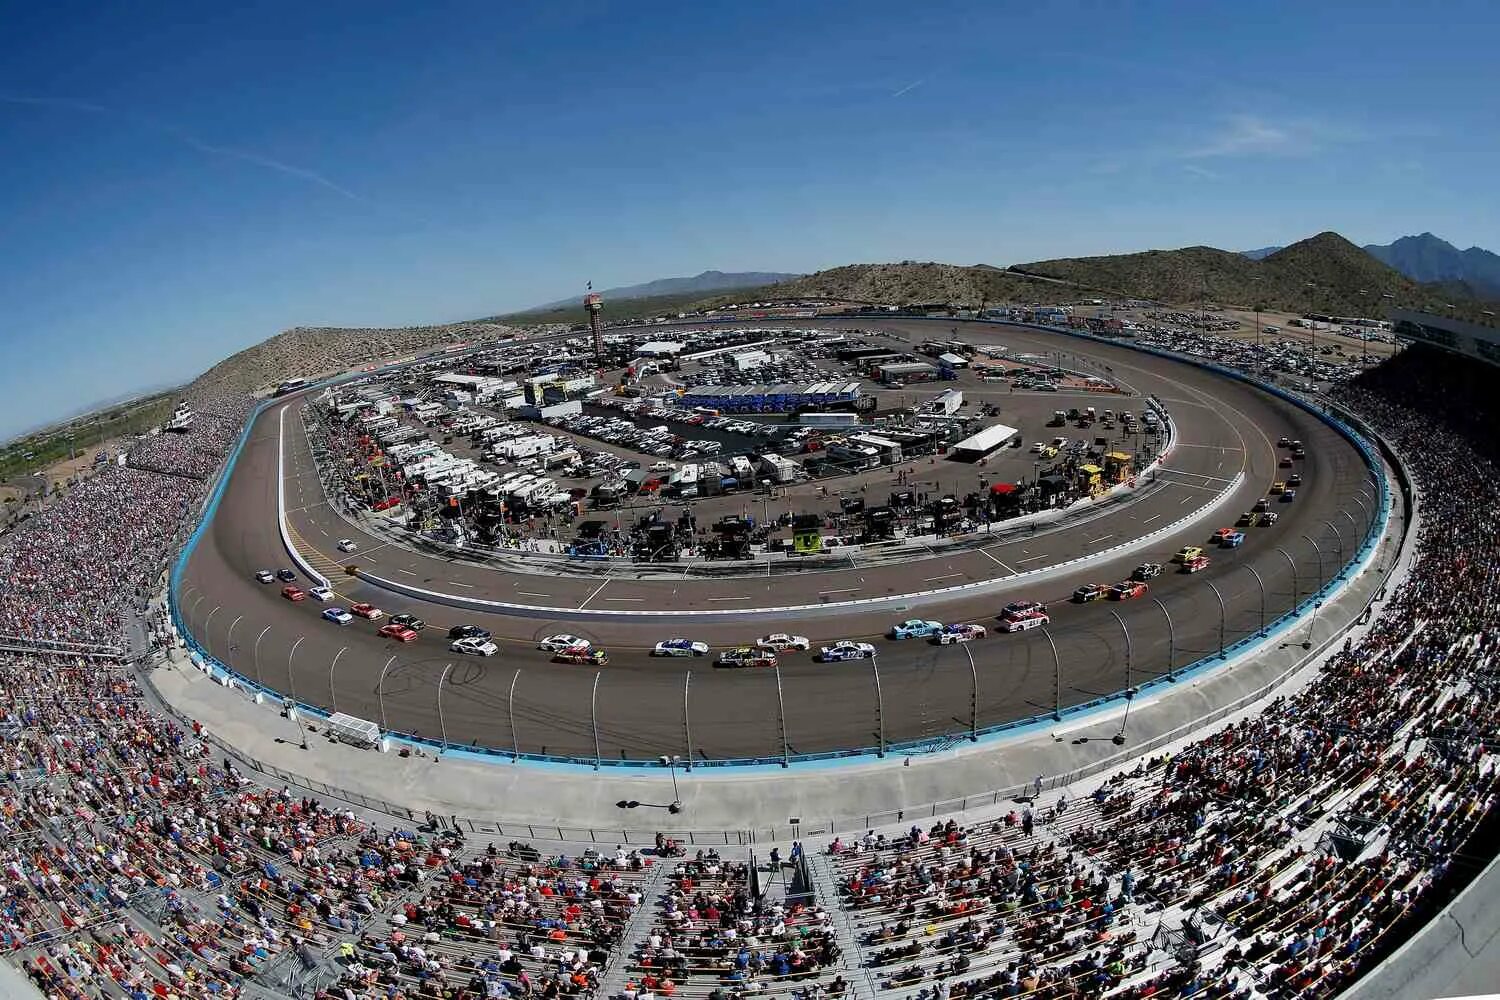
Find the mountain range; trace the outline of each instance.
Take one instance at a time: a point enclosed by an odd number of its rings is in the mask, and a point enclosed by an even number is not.
[[[1495,299],[1500,298],[1500,255],[1476,246],[1463,250],[1429,232],[1414,236],[1404,236],[1387,245],[1372,244],[1362,247],[1366,252],[1414,281],[1452,285],[1477,297]],[[1278,251],[1282,247],[1266,247],[1241,253],[1252,260],[1261,260]]]
[[[598,290],[607,305],[611,301],[710,293],[763,286],[798,278],[800,274],[776,272],[724,272],[716,270],[706,270],[694,276],[665,278],[634,285]],[[583,297],[579,295],[533,307],[525,312],[535,312],[576,305]]]

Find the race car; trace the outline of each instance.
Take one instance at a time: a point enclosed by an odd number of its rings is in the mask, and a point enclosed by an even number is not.
[[[1136,567],[1132,574],[1132,579],[1138,581],[1146,581],[1161,575],[1163,568],[1160,564],[1152,563],[1147,562]]]
[[[837,662],[849,660],[868,658],[875,655],[875,647],[870,643],[851,640],[842,640],[821,648],[818,655],[818,659],[823,662]]]
[[[1291,440],[1285,436],[1279,438],[1277,443],[1278,447],[1286,448],[1291,446]]]
[[[1256,502],[1253,508],[1254,512],[1259,513],[1263,513],[1269,510],[1270,504],[1269,498],[1263,497]]]
[[[474,624],[460,624],[450,628],[448,635],[450,639],[470,637],[490,638],[491,634],[488,630]]]
[[[723,651],[716,660],[716,665],[721,667],[746,668],[762,667],[771,668],[776,666],[778,661],[776,655],[767,649],[745,646]]]
[[[1045,607],[1042,603],[1033,601],[1020,601],[1008,603],[1002,610],[1001,617],[1005,619],[1019,619],[1035,613],[1045,613]]]
[[[357,543],[352,539],[346,538],[338,539],[337,547],[340,552],[350,553],[357,551]]]
[[[359,603],[351,606],[350,611],[355,615],[372,621],[381,619],[385,616],[383,611],[368,603]]]
[[[1203,555],[1199,555],[1183,563],[1180,572],[1189,574],[1199,572],[1208,567],[1210,563],[1209,557]]]
[[[782,652],[790,650],[805,651],[810,648],[810,642],[806,637],[782,633],[772,633],[757,640],[756,644],[759,648]]]
[[[1272,495],[1279,495],[1285,492],[1287,485],[1284,481],[1276,481],[1271,485],[1269,492]]]
[[[334,593],[331,588],[327,586],[320,585],[310,588],[308,592],[310,596],[321,602],[326,602],[333,599]]]
[[[537,645],[537,649],[545,651],[553,652],[572,647],[588,648],[593,644],[588,640],[569,634],[555,634],[542,638]]]
[[[296,580],[296,575],[292,570],[283,568],[276,572],[276,579],[288,584]]]
[[[678,637],[658,642],[652,650],[652,656],[678,657],[691,656],[696,657],[706,655],[711,649],[706,642],[692,640],[685,638]]]
[[[932,620],[910,619],[895,624],[888,630],[887,635],[890,639],[900,640],[912,638],[924,638],[932,636],[942,631],[944,627],[943,623]]]
[[[1103,598],[1106,594],[1107,588],[1101,584],[1087,584],[1076,588],[1072,595],[1072,601],[1076,603],[1088,603]]]
[[[1198,546],[1183,546],[1173,557],[1173,562],[1181,564],[1185,564],[1193,559],[1202,555],[1202,549]]]
[[[346,625],[354,620],[354,616],[342,607],[333,606],[326,609],[321,613],[323,618],[341,625]]]
[[[270,570],[262,569],[255,574],[255,579],[262,584],[270,584],[275,580],[275,576]]]
[[[1148,585],[1144,582],[1132,580],[1118,582],[1110,588],[1108,596],[1110,600],[1121,601],[1143,597],[1148,591]]]
[[[1221,527],[1215,531],[1211,541],[1215,544],[1221,544],[1224,538],[1234,533],[1234,528]]]
[[[495,655],[499,648],[493,641],[477,637],[468,637],[454,640],[450,643],[449,649],[453,652],[465,655],[487,657]]]
[[[1236,522],[1236,527],[1247,527],[1254,526],[1259,520],[1259,514],[1252,512],[1245,512],[1240,515]]]
[[[1270,526],[1276,524],[1280,515],[1276,512],[1268,511],[1260,515],[1259,526]]]
[[[298,602],[305,600],[307,595],[301,588],[292,585],[284,586],[281,592],[283,597],[289,601]]]
[[[1303,480],[1300,474],[1292,473],[1286,481],[1286,486],[1295,488],[1302,485]]]
[[[1226,548],[1236,548],[1242,545],[1245,540],[1245,534],[1241,531],[1234,531],[1220,540],[1221,547]]]
[[[405,643],[415,641],[418,636],[417,632],[400,625],[389,623],[379,628],[378,633],[381,637],[398,641]]]
[[[426,624],[424,620],[411,614],[404,613],[395,615],[390,618],[391,623],[400,625],[411,629],[420,633],[425,628]]]
[[[1292,458],[1289,456],[1282,456],[1278,463],[1278,468],[1293,468],[1293,463]]]
[[[1043,626],[1050,622],[1050,616],[1043,610],[1030,610],[1002,620],[998,627],[1001,632],[1013,633]]]
[[[602,666],[609,664],[609,656],[605,650],[583,645],[576,645],[561,649],[555,652],[552,658],[553,662],[586,665]]]
[[[1287,489],[1281,496],[1281,503],[1290,503],[1295,501],[1297,493],[1295,489]]]
[[[987,632],[984,626],[973,623],[960,623],[947,625],[939,632],[931,636],[929,641],[941,645],[963,643],[986,636]]]
[[[1299,445],[1294,447],[1292,455],[1293,459],[1305,459],[1307,453],[1304,448]]]

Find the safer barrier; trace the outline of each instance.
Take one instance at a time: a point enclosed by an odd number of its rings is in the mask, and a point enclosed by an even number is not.
[[[282,543],[289,556],[302,572],[323,587],[328,587],[331,581],[313,568],[292,542],[288,530],[285,507],[284,444],[284,426],[287,407],[283,406],[278,413],[277,472],[277,526]]]
[[[922,753],[966,739],[989,740],[1081,717],[1151,689],[1199,675],[1276,638],[1298,623],[1307,612],[1322,604],[1373,559],[1389,521],[1390,505],[1383,463],[1374,443],[1344,419],[1317,407],[1298,396],[1240,372],[1193,357],[1060,328],[1020,323],[996,323],[992,325],[1027,327],[1152,354],[1214,372],[1261,389],[1323,420],[1351,442],[1363,457],[1377,488],[1378,508],[1355,555],[1329,581],[1260,631],[1166,676],[1154,678],[1138,686],[1135,692],[1118,691],[1050,713],[957,733],[946,740],[925,739],[885,744],[885,754]],[[199,656],[217,677],[247,691],[261,691],[280,699],[282,694],[242,676],[215,658],[188,632],[176,597],[186,563],[216,509],[257,417],[271,404],[266,400],[251,415],[216,484],[212,499],[172,571],[168,595],[172,619],[188,648]],[[394,731],[386,735],[395,740],[441,752],[480,759],[520,761],[598,768],[651,769],[657,761],[586,758],[472,746],[460,748],[426,737]],[[881,751],[877,746],[816,753],[695,761],[694,767],[730,768],[785,767],[789,765],[877,759]],[[355,373],[321,382],[305,391],[310,392],[365,374]],[[327,711],[298,702],[295,709],[326,719]],[[1400,469],[1393,454],[1392,465]]]

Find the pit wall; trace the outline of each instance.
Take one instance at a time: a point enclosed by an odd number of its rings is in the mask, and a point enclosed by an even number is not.
[[[1036,329],[1151,354],[1223,375],[1265,391],[1323,420],[1353,444],[1364,459],[1378,496],[1378,511],[1352,559],[1328,583],[1267,625],[1266,630],[1243,638],[1179,670],[1138,685],[1132,692],[1118,691],[1061,710],[1057,717],[1047,713],[958,733],[943,741],[924,740],[886,744],[885,754],[927,753],[966,741],[993,741],[1071,724],[1124,705],[1132,698],[1165,693],[1166,686],[1198,677],[1248,655],[1288,633],[1314,608],[1332,599],[1356,575],[1374,560],[1390,519],[1390,503],[1381,450],[1391,463],[1408,504],[1413,500],[1410,483],[1396,456],[1350,413],[1333,416],[1303,398],[1244,374],[1200,359],[1068,330],[1032,324],[966,321]],[[196,665],[224,686],[242,690],[258,699],[265,694],[285,701],[283,694],[239,674],[212,656],[187,629],[178,598],[184,570],[200,538],[210,523],[257,417],[272,405],[368,374],[383,374],[403,366],[391,364],[372,373],[358,372],[330,379],[281,400],[264,400],[250,415],[199,522],[173,567],[167,595],[174,626]],[[619,760],[530,753],[490,748],[459,748],[413,734],[389,732],[386,740],[476,760],[520,762],[594,770],[605,767],[654,773],[660,769],[657,761]],[[883,756],[877,746],[849,750],[694,762],[695,768],[757,769],[873,762]],[[288,707],[326,720],[327,711],[299,703]],[[928,319],[924,317],[886,316],[881,318]]]

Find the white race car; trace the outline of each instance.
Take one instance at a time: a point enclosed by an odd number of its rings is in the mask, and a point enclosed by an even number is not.
[[[342,552],[349,553],[357,551],[357,543],[352,539],[346,538],[338,539],[337,548]]]
[[[972,623],[947,624],[942,631],[930,637],[930,641],[940,645],[963,643],[986,636],[987,631],[984,626]]]
[[[818,659],[823,662],[836,662],[848,660],[869,658],[875,655],[875,648],[871,643],[848,640],[842,640],[821,648],[818,655]]]
[[[804,651],[810,649],[810,643],[807,637],[782,633],[773,633],[758,639],[756,645],[761,648],[779,652],[791,650]]]
[[[658,642],[653,649],[652,655],[677,657],[682,656],[704,656],[711,650],[706,642],[692,640],[678,637]]]
[[[1022,631],[1047,625],[1050,621],[1050,617],[1045,611],[1035,610],[1029,610],[1010,615],[1001,621],[998,627],[1002,632],[1010,633]]]
[[[495,655],[498,651],[498,646],[493,641],[477,637],[468,637],[455,640],[450,643],[450,650],[464,655],[487,657]]]
[[[555,652],[572,647],[580,647],[587,648],[591,646],[591,641],[568,634],[554,634],[541,639],[537,645],[537,649],[550,652]]]

